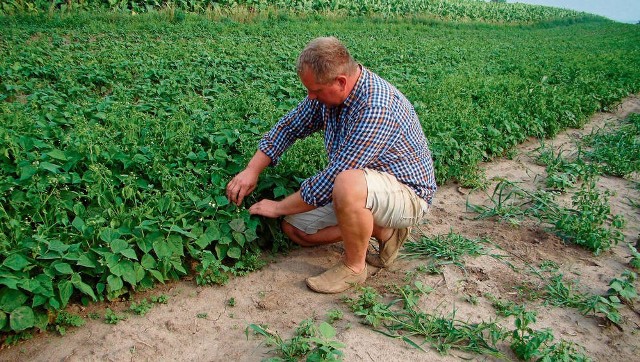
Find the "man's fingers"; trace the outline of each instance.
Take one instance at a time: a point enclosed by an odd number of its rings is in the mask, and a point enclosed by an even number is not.
[[[235,187],[231,186],[229,186],[226,191],[226,195],[228,200],[234,203],[236,202],[237,194],[236,190],[235,192]]]
[[[234,180],[236,179],[232,179],[229,183],[226,190],[226,195],[229,200],[230,201],[235,204],[239,205],[243,197],[242,193],[241,192],[241,186]]]
[[[226,193],[227,199],[238,206],[241,204],[245,197],[255,189],[256,185],[254,184],[246,184],[240,180],[236,180],[234,177],[227,186]]]
[[[239,206],[247,195],[251,193],[255,188],[255,186],[253,186],[249,185],[251,186],[241,187],[240,187],[237,193],[237,201],[236,205],[238,205]]]
[[[237,194],[236,201],[236,206],[239,206],[242,202],[244,198],[245,194],[240,189]]]
[[[247,193],[242,187],[235,187],[231,192],[231,196],[230,194],[229,200],[238,206],[242,203],[243,200]]]
[[[262,200],[252,205],[248,210],[251,215],[256,215],[256,214],[260,215]]]

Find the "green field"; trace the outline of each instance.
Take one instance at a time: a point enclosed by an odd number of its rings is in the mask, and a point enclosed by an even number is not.
[[[258,255],[265,248],[277,250],[288,245],[274,223],[249,216],[247,210],[229,204],[223,194],[227,180],[245,166],[261,135],[306,94],[295,73],[295,58],[306,43],[316,36],[334,35],[341,39],[359,62],[395,84],[414,104],[432,148],[439,183],[456,180],[468,185],[479,183],[478,162],[504,155],[529,137],[548,138],[569,127],[581,127],[595,111],[610,109],[626,95],[640,91],[640,28],[578,13],[473,2],[414,2],[425,7],[403,8],[392,0],[388,8],[373,6],[366,8],[277,9],[257,0],[254,7],[220,5],[206,8],[193,5],[152,11],[120,5],[98,10],[99,1],[88,1],[70,10],[61,2],[51,9],[48,2],[4,2],[0,22],[0,311],[0,328],[4,333],[46,327],[50,314],[72,302],[110,299],[192,273],[199,283],[225,283],[230,275],[248,273],[261,265]],[[300,180],[324,166],[323,149],[320,136],[297,143],[277,168],[269,170],[247,205],[262,197],[279,198],[295,190]],[[458,4],[445,12],[436,12],[426,6],[433,3]]]

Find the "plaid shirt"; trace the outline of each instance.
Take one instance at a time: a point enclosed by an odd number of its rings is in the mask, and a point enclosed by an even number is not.
[[[279,121],[260,141],[259,149],[271,158],[273,166],[277,163],[284,151],[298,139],[304,138],[317,131],[324,130],[324,144],[327,151],[329,161],[327,167],[317,174],[303,181],[301,185],[301,196],[306,203],[319,207],[328,204],[332,199],[333,184],[336,177],[343,170],[368,168],[391,174],[430,204],[436,189],[432,157],[425,136],[413,107],[400,91],[376,74],[362,67],[362,72],[352,91],[343,103],[336,107],[328,107],[315,100],[311,100],[307,97],[295,108],[283,117]]]

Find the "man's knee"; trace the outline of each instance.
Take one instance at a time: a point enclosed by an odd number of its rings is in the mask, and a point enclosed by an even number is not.
[[[343,200],[354,201],[362,198],[366,198],[367,192],[367,185],[364,170],[353,169],[351,170],[346,170],[339,173],[334,181],[333,195],[332,193],[334,203]]]

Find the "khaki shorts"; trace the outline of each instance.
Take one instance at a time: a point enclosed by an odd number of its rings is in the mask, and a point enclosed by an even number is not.
[[[364,169],[365,177],[367,183],[368,193],[365,207],[372,212],[375,224],[381,227],[396,228],[405,228],[416,224],[428,213],[429,205],[425,200],[417,196],[413,190],[400,182],[390,174],[369,169]],[[332,203],[326,205],[307,212],[286,216],[285,221],[307,234],[313,234],[324,228],[337,225],[337,220]]]

